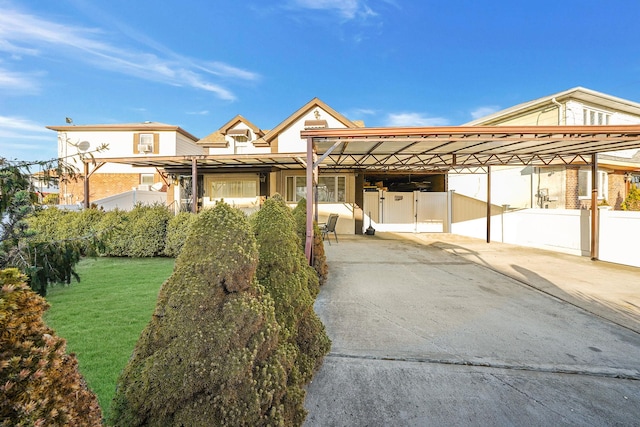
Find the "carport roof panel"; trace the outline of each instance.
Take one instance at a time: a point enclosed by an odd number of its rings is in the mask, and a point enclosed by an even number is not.
[[[244,154],[222,155],[195,155],[173,156],[143,156],[108,158],[95,157],[95,162],[116,163],[126,164],[138,167],[153,167],[170,169],[173,168],[190,168],[194,159],[197,161],[198,168],[205,168],[209,167],[222,168],[256,167],[256,166],[271,167],[278,167],[284,169],[300,169],[305,167],[305,153],[283,154],[278,154],[269,153],[265,154]],[[92,159],[86,159],[87,163]]]
[[[585,163],[584,157],[593,154],[627,149],[640,148],[640,125],[604,126],[491,126],[441,127],[334,129],[318,129],[301,131],[302,138],[312,138],[317,154],[321,155],[336,147],[323,163],[332,167],[386,165],[392,164],[409,166],[413,164],[448,166],[464,163],[470,164],[545,163]]]

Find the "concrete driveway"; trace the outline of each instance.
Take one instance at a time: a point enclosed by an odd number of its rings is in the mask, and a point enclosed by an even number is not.
[[[308,390],[305,406],[309,412],[306,426],[574,425],[639,425],[640,413],[640,270],[600,263],[581,258],[445,235],[398,235],[379,233],[374,236],[340,236],[340,243],[324,244],[330,266],[329,279],[318,297],[316,308],[333,342],[332,349]],[[612,288],[609,300],[599,297],[603,287]],[[625,281],[618,287],[610,284]]]

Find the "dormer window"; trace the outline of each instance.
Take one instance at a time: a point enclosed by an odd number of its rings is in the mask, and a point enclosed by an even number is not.
[[[234,141],[234,154],[242,154],[250,139],[250,133],[249,129],[232,129],[227,132],[227,136],[230,136]]]

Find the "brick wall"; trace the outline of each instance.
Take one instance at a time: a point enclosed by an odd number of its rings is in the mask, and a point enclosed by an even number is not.
[[[96,173],[90,176],[90,191],[89,200],[92,202],[110,196],[129,191],[140,184],[140,174],[131,174],[119,173],[115,174],[105,173]],[[81,177],[77,182],[72,182],[60,185],[60,202],[63,204],[71,204],[82,203],[84,199],[84,181]],[[162,182],[159,174],[154,174],[154,182]],[[161,191],[167,191],[166,185]],[[65,193],[67,197],[65,200]]]
[[[624,200],[626,196],[626,185],[624,176],[623,172],[617,171],[619,172],[610,173],[608,176],[608,204],[615,210],[621,210],[621,205]]]
[[[578,174],[579,168],[567,166],[566,173],[566,188],[565,203],[566,209],[581,209],[581,204],[579,199],[578,186]]]

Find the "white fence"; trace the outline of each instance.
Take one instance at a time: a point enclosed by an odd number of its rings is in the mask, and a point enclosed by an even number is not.
[[[591,224],[591,210],[535,209],[524,209],[511,211],[493,212],[491,219],[491,240],[520,245],[539,248],[577,255],[590,256]],[[599,260],[640,267],[640,251],[637,246],[640,241],[640,212],[629,212],[606,210],[599,210]],[[486,239],[486,217],[452,223],[452,233]]]

